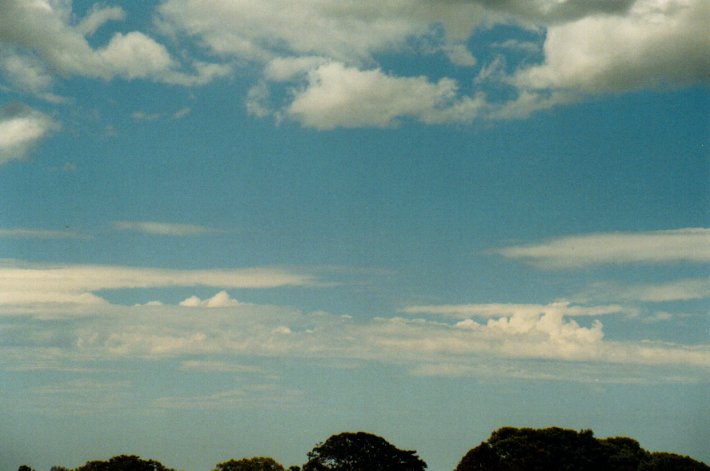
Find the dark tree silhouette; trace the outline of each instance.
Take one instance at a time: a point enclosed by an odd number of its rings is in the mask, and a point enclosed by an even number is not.
[[[308,453],[309,461],[303,466],[302,471],[421,471],[427,468],[426,463],[416,456],[416,451],[400,450],[381,437],[363,432],[343,433],[331,436]]]
[[[75,469],[74,471],[176,471],[166,467],[159,462],[154,460],[144,460],[137,456],[133,455],[121,455],[112,458],[107,461],[91,461]]]
[[[710,471],[710,466],[686,456],[663,452],[656,452],[650,454],[649,458],[639,466],[638,471]]]
[[[230,460],[217,464],[214,471],[285,471],[284,467],[273,459],[269,457],[255,457],[251,458],[246,458],[238,460]]]
[[[615,437],[597,440],[590,429],[579,432],[554,427],[544,429],[516,428],[506,427],[495,431],[487,441],[469,451],[457,466],[456,471],[592,471],[600,470],[615,471],[710,471],[710,467],[687,457],[666,453],[650,453],[640,447],[637,441],[624,437]]]
[[[27,465],[21,465],[20,467],[19,465],[18,471],[35,471],[34,469]]]

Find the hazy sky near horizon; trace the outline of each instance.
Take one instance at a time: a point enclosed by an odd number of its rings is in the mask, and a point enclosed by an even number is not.
[[[308,450],[335,432],[363,430],[381,435],[399,448],[416,449],[432,471],[447,471],[498,426],[557,426],[635,437],[644,448],[687,454],[710,463],[710,312],[710,168],[708,147],[710,131],[710,3],[705,0],[479,0],[434,2],[421,0],[165,0],[143,1],[0,0],[0,469],[27,464],[41,470],[129,452],[189,471],[207,470],[224,459],[267,455],[286,465],[305,463]]]

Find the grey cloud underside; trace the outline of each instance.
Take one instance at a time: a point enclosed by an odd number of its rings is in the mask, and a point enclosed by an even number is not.
[[[93,48],[87,39],[108,22],[120,22],[126,15],[120,7],[94,6],[83,18],[75,19],[70,2],[2,0],[0,6],[5,13],[0,20],[0,66],[7,81],[20,90],[57,101],[50,88],[57,77],[83,76],[100,79],[137,79],[190,86],[203,85],[231,73],[236,62],[261,75],[247,97],[247,109],[253,116],[295,120],[304,126],[322,129],[341,127],[389,127],[408,119],[428,124],[467,123],[480,119],[524,118],[537,111],[578,101],[591,94],[615,93],[646,88],[684,86],[707,82],[710,75],[710,40],[705,28],[710,18],[710,4],[702,0],[495,1],[490,0],[431,2],[420,0],[366,0],[361,2],[305,1],[295,4],[286,1],[164,0],[155,9],[155,28],[151,35],[138,31],[115,32],[106,43]],[[527,49],[531,58],[507,71],[491,62],[481,64],[467,48],[468,41],[475,41],[479,31],[497,24],[512,24],[541,33],[542,50]],[[443,54],[459,67],[469,70],[473,89],[459,79],[401,75],[379,69],[378,54]],[[182,41],[198,47],[211,61],[199,61],[170,51]],[[498,89],[512,91],[511,98],[502,103],[489,100],[488,95]],[[287,60],[291,69],[275,76],[272,64]],[[422,98],[417,104],[410,101],[414,93]],[[286,97],[274,103],[272,96]],[[505,48],[498,48],[499,56],[505,54]]]

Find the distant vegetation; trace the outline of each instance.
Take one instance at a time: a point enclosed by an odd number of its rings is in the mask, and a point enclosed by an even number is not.
[[[504,427],[494,432],[489,439],[467,452],[454,471],[710,471],[710,466],[686,456],[662,452],[650,452],[643,449],[636,440],[624,437],[616,437],[601,439],[595,438],[591,430],[575,431],[555,427],[542,429]],[[218,463],[212,471],[424,471],[427,467],[426,463],[418,457],[416,451],[398,449],[381,437],[363,432],[337,434],[318,444],[307,454],[307,462],[301,466],[285,467],[269,457],[252,457]],[[120,455],[105,461],[91,461],[72,469],[59,466],[52,467],[50,471],[175,471],[154,460],[147,460],[131,455]],[[17,471],[35,471],[24,464]]]

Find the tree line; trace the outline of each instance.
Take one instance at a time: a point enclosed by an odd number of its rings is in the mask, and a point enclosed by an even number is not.
[[[591,430],[576,431],[554,427],[539,429],[504,427],[493,432],[489,438],[465,454],[454,471],[710,471],[710,466],[686,456],[670,453],[645,451],[636,440],[625,437],[596,438]],[[229,460],[217,464],[212,471],[424,471],[428,465],[412,450],[401,450],[379,436],[364,432],[348,432],[333,435],[307,453],[307,462],[301,466],[285,467],[270,457],[255,457]],[[104,461],[90,461],[74,469],[54,465],[50,471],[176,471],[155,460],[146,460],[134,455],[119,455]],[[22,464],[17,471],[35,471],[30,467]]]

